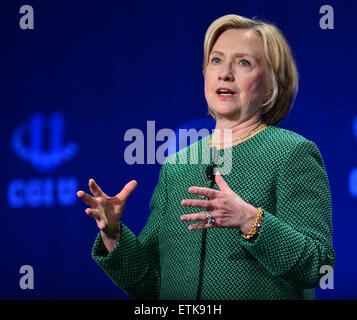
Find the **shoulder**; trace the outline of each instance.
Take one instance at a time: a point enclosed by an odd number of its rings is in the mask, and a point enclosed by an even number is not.
[[[319,149],[316,143],[293,131],[278,127],[273,126],[269,129],[271,129],[271,133],[269,136],[270,144],[275,145],[279,149],[283,156],[285,163],[291,163],[300,164],[308,162],[313,162],[317,161],[320,165],[324,167],[324,163]]]
[[[319,153],[319,150],[315,142],[309,140],[302,135],[296,132],[286,129],[274,126],[269,126],[269,133],[266,138],[267,145],[269,145],[273,148],[278,148],[282,153],[289,154],[294,153],[294,151],[298,150],[301,152],[305,151],[309,153],[313,152],[315,153]]]
[[[282,146],[293,147],[296,145],[312,142],[300,134],[290,130],[274,126],[269,126],[269,137],[272,143],[274,141]]]

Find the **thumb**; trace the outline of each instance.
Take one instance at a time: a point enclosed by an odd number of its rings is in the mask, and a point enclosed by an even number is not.
[[[226,192],[234,193],[226,182],[223,178],[218,170],[217,171],[215,175],[215,181],[217,185],[221,191]]]
[[[137,181],[135,180],[131,180],[133,181],[128,182],[121,191],[121,192],[116,195],[115,198],[122,201],[126,201],[133,191],[135,190],[137,186]]]

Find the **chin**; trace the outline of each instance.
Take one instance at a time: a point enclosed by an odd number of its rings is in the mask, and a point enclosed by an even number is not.
[[[212,107],[210,108],[211,112],[217,117],[224,117],[231,118],[240,113],[241,109],[237,107],[227,106],[229,105],[224,106],[220,105],[222,106],[218,106]]]

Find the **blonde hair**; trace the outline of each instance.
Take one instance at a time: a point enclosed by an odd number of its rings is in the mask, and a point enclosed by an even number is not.
[[[267,86],[269,94],[269,99],[262,104],[262,108],[261,115],[263,122],[273,125],[277,125],[286,117],[294,102],[298,89],[298,74],[295,62],[290,48],[283,34],[275,25],[261,21],[247,18],[237,15],[230,14],[221,17],[214,21],[209,27],[205,35],[204,46],[203,73],[204,73],[209,62],[209,56],[215,43],[221,34],[230,29],[247,29],[255,31],[262,38],[267,68]],[[208,112],[214,117],[211,111]]]

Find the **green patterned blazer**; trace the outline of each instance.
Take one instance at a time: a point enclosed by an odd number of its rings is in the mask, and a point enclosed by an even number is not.
[[[201,165],[202,149],[208,142],[208,136],[171,156],[161,168],[159,180],[150,203],[151,214],[138,238],[121,222],[121,239],[113,251],[108,254],[98,233],[92,251],[92,257],[114,282],[134,299],[209,299],[305,299],[314,297],[312,288],[318,287],[321,276],[320,269],[323,265],[335,266],[335,256],[332,243],[332,213],[330,187],[324,163],[316,144],[291,131],[274,126],[269,126],[249,139],[231,148],[232,158],[232,171],[223,177],[228,184],[243,200],[256,207],[263,207],[264,219],[259,235],[253,243],[244,239],[237,228],[214,228],[192,231],[187,228],[193,222],[181,222],[180,215],[203,211],[197,208],[182,207],[180,203],[183,199],[200,197],[188,193],[189,186],[204,186],[202,171],[207,165]],[[187,164],[180,162],[186,156],[191,157]]]

